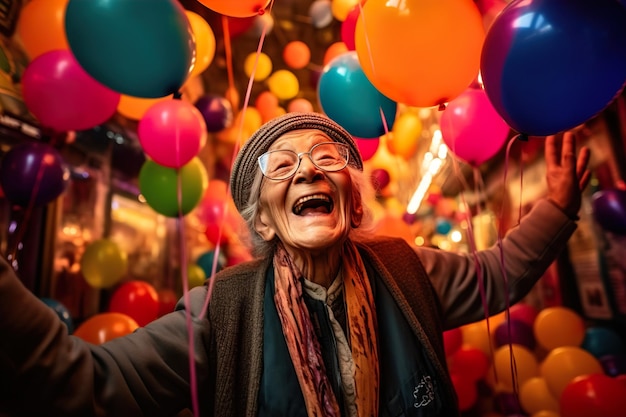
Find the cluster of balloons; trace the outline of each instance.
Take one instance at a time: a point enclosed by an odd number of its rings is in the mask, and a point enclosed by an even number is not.
[[[479,395],[477,382],[482,381],[493,391],[494,408],[504,416],[521,415],[552,417],[580,417],[594,414],[617,417],[622,414],[626,406],[626,346],[620,335],[612,328],[593,325],[587,326],[577,313],[565,307],[549,307],[539,311],[527,304],[521,303],[510,307],[508,316],[501,314],[489,319],[444,332],[444,345],[453,382],[458,394],[462,410],[469,410],[476,405]]]

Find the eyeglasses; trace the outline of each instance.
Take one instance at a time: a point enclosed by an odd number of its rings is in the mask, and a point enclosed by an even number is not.
[[[309,152],[305,152],[297,153],[287,149],[269,151],[261,155],[258,159],[259,166],[264,176],[271,180],[285,180],[293,176],[298,170],[301,160],[304,155],[308,155],[313,164],[318,168],[327,172],[334,172],[342,170],[347,166],[349,158],[349,147],[344,144],[336,142],[323,142],[312,146]]]

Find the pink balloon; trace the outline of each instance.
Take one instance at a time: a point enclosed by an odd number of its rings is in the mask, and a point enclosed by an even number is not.
[[[366,161],[372,158],[375,154],[379,146],[380,142],[380,138],[374,138],[366,139],[354,137],[356,143],[361,153],[363,161]]]
[[[96,81],[80,66],[69,50],[53,50],[44,53],[32,60],[25,70],[22,79],[22,89],[24,102],[33,115],[38,119],[41,125],[59,132],[88,129],[107,121],[116,111],[121,95]]]
[[[507,138],[509,131],[509,127],[496,111],[492,105],[483,89],[469,88],[453,100],[449,102],[447,108],[442,112],[440,121],[443,140],[452,152],[458,157],[475,167],[485,162],[494,156],[501,149]]]
[[[513,305],[509,308],[509,316],[510,320],[516,320],[524,323],[533,328],[535,320],[538,314],[538,310],[534,307],[525,303],[521,302]]]
[[[192,160],[206,143],[207,137],[207,130],[205,121],[199,110],[192,104],[183,100],[174,99],[158,102],[149,108],[139,122],[137,132],[138,138],[146,155],[159,165],[172,168],[180,168]]]
[[[341,26],[341,39],[345,44],[349,50],[355,50],[355,31],[357,22],[360,12],[360,5],[356,4],[350,11],[347,15]]]

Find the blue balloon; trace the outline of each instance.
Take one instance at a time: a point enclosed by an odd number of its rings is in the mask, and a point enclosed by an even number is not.
[[[481,60],[481,75],[487,95],[499,114],[513,129],[522,134],[532,136],[546,136],[570,129],[585,122],[606,108],[626,84],[626,9],[614,0],[515,0],[507,5],[490,26],[483,45]]]
[[[212,276],[214,272],[216,273],[220,271],[224,266],[224,262],[222,257],[220,256],[217,263],[215,271],[213,271],[213,266],[215,253],[212,249],[200,255],[196,260],[196,264],[202,268],[208,278]]]
[[[73,320],[69,311],[62,303],[56,300],[49,298],[39,298],[47,305],[56,313],[59,318],[66,326],[68,330],[68,334],[72,334],[74,331],[74,325]]]
[[[397,103],[385,96],[375,88],[367,78],[360,65],[356,51],[350,51],[336,57],[325,66],[318,84],[318,99],[323,112],[354,136],[361,138],[376,138],[386,133],[381,109],[388,129],[390,130],[395,120],[397,108]]]
[[[91,0],[71,0],[68,4],[65,15],[65,29],[70,48],[80,65],[95,79],[104,85],[119,93],[135,97],[152,98],[164,97],[177,92],[188,76],[195,57],[195,42],[190,24],[185,11],[177,0],[152,0],[148,1],[118,0],[97,1]]]
[[[590,353],[596,358],[600,358],[607,355],[617,355],[626,353],[625,345],[618,333],[607,327],[594,326],[586,329],[585,336],[581,345],[581,347]]]

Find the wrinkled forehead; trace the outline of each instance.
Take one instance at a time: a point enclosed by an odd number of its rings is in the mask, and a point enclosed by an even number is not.
[[[324,142],[334,142],[328,135],[321,131],[316,129],[299,129],[290,131],[278,137],[268,149],[271,150],[289,148],[293,147],[295,141],[315,143]]]

